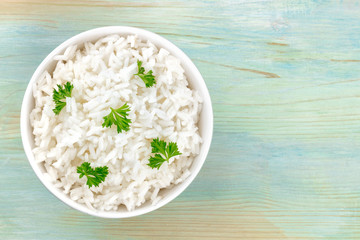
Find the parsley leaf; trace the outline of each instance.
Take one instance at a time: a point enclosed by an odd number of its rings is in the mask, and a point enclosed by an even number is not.
[[[147,88],[151,87],[155,84],[156,84],[155,78],[156,77],[151,74],[153,73],[151,69],[148,73],[145,73],[145,69],[146,68],[142,67],[142,61],[137,60],[138,69],[138,73],[137,74],[133,74],[139,76],[143,81],[145,84]]]
[[[152,167],[150,168],[155,168],[159,169],[163,163],[164,162],[167,160],[165,159],[159,154],[155,154],[155,156],[154,157],[150,157],[148,166]]]
[[[115,124],[117,127],[117,132],[119,133],[124,130],[124,131],[128,131],[130,128],[129,124],[131,123],[131,120],[127,118],[128,114],[128,113],[130,110],[130,109],[126,102],[124,105],[117,109],[114,109],[110,107],[111,111],[107,116],[103,117],[104,121],[104,124],[103,122],[102,127],[111,127],[112,124]]]
[[[94,169],[91,167],[89,162],[85,162],[78,166],[77,169],[77,173],[81,174],[80,175],[79,178],[81,178],[85,175],[87,177],[87,181],[86,183],[89,187],[89,188],[94,185],[95,186],[99,186],[100,183],[104,181],[109,172],[108,171],[108,167],[106,166],[101,167],[97,167]]]
[[[63,89],[61,85],[56,85],[58,86],[58,90],[57,92],[54,88],[53,93],[53,100],[55,103],[55,107],[53,110],[53,112],[57,115],[59,114],[61,110],[65,107],[66,103],[66,97],[71,97],[71,93],[74,86],[69,82],[67,82],[64,86],[64,88]],[[64,101],[61,101],[62,100]]]
[[[156,153],[155,156],[150,157],[148,166],[159,169],[161,166],[166,160],[168,163],[170,158],[181,154],[178,150],[178,145],[174,142],[169,142],[168,144],[164,141],[163,140],[159,140],[159,138],[155,138],[151,143],[152,149],[152,153]]]

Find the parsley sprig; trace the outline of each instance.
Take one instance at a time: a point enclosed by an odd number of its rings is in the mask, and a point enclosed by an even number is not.
[[[168,144],[164,141],[163,140],[159,140],[159,138],[155,138],[151,143],[152,151],[152,153],[156,153],[155,156],[150,157],[148,166],[159,169],[161,166],[166,160],[168,163],[170,158],[181,154],[178,150],[178,145],[174,142],[169,142]]]
[[[69,82],[67,82],[64,86],[64,87],[58,84],[58,90],[57,92],[55,88],[53,91],[53,100],[55,103],[55,107],[53,110],[53,112],[57,115],[59,114],[61,110],[65,107],[66,103],[66,97],[71,97],[71,93],[74,86]]]
[[[129,124],[131,123],[131,120],[127,118],[128,114],[128,113],[130,110],[130,109],[126,102],[124,105],[117,109],[114,109],[110,107],[111,111],[107,116],[103,117],[104,121],[104,124],[103,122],[102,127],[111,127],[112,124],[115,124],[117,127],[117,132],[119,133],[123,131],[128,131],[130,128]]]
[[[80,173],[79,178],[81,178],[84,176],[88,177],[87,178],[87,182],[86,183],[89,187],[89,188],[93,186],[99,186],[100,183],[104,181],[109,172],[108,171],[108,167],[106,166],[93,168],[91,167],[89,162],[85,162],[78,166],[77,169],[77,173]]]
[[[143,81],[145,84],[147,88],[151,87],[155,84],[156,84],[155,78],[156,77],[151,74],[153,73],[151,69],[148,73],[145,73],[145,69],[146,68],[142,67],[142,61],[137,60],[138,69],[138,73],[137,74],[133,74],[139,76]]]

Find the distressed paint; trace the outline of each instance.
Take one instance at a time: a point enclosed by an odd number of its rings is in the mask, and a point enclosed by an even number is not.
[[[0,2],[0,233],[1,239],[238,239],[360,239],[360,97],[360,7],[358,1],[316,1],[296,0],[274,1],[238,1],[232,0],[214,1],[159,1],[155,3],[148,1],[79,1],[12,0]],[[184,50],[195,63],[204,77],[213,101],[215,124],[213,143],[205,165],[197,178],[185,192],[171,203],[152,213],[129,219],[115,220],[94,218],[71,209],[52,196],[39,182],[29,166],[21,145],[19,126],[20,105],[27,84],[36,67],[49,52],[64,40],[82,31],[105,25],[126,25],[144,28],[164,36]]]

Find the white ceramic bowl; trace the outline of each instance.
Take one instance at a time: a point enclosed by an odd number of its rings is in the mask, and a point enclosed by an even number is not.
[[[205,160],[209,150],[211,142],[213,130],[213,114],[210,96],[204,81],[199,71],[193,63],[180,49],[170,42],[157,34],[138,28],[119,26],[110,26],[90,30],[79,34],[65,41],[48,55],[37,68],[29,83],[24,96],[21,111],[21,133],[24,149],[31,166],[40,180],[49,191],[65,203],[75,209],[95,216],[107,218],[123,218],[135,216],[150,212],[163,206],[175,198],[189,186],[200,170]],[[85,206],[74,201],[45,179],[43,174],[45,170],[43,166],[35,162],[32,150],[34,147],[34,138],[29,116],[34,107],[34,99],[32,93],[32,88],[33,84],[46,69],[49,73],[53,71],[56,63],[53,59],[55,55],[62,54],[68,46],[76,44],[80,45],[85,42],[94,41],[109,34],[118,34],[123,36],[136,34],[139,38],[149,40],[157,46],[166,49],[174,56],[180,59],[191,88],[199,91],[204,101],[202,111],[200,115],[199,126],[200,134],[203,139],[199,155],[194,160],[190,168],[191,174],[186,180],[170,189],[161,190],[159,195],[164,196],[154,207],[149,201],[134,210],[129,212],[124,208],[118,211],[94,211]]]

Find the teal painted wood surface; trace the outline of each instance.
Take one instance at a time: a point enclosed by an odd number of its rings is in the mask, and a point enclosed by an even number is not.
[[[307,0],[259,1],[212,0],[204,1],[79,1],[12,0],[0,2],[0,235],[2,239],[360,239],[360,29],[360,7],[358,1],[313,1]],[[32,74],[44,57],[62,41],[85,30],[106,25],[125,25],[143,28],[160,34],[179,46],[197,65],[207,84],[213,101],[215,123],[213,143],[205,165],[196,179],[187,190],[171,203],[152,213],[129,219],[113,220],[96,218],[73,210],[52,196],[38,180],[29,165],[21,145],[19,125],[20,106],[25,89]]]

